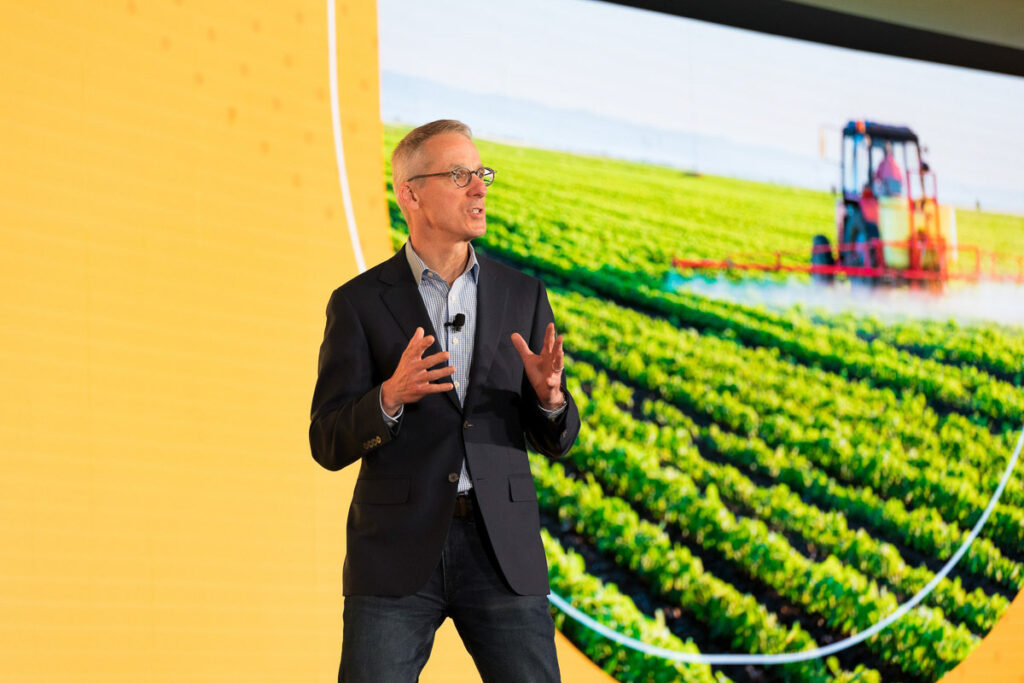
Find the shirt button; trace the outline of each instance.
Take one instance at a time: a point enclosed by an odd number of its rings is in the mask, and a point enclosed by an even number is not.
[[[448,474],[448,481],[451,483],[456,483],[459,479],[459,474],[454,472]]]
[[[453,338],[453,344],[458,344],[458,340],[457,338]]]
[[[454,385],[456,388],[459,387],[459,383],[456,379],[454,382]]]

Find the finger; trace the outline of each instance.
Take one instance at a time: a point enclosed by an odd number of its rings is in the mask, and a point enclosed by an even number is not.
[[[564,368],[564,360],[563,339],[563,335],[558,335],[555,342],[554,349],[553,369],[557,372],[561,372]]]
[[[405,350],[403,352],[403,356],[407,356],[418,357],[422,354],[424,349],[423,344],[425,339],[432,339],[429,337],[424,337],[424,329],[421,327],[417,327],[413,335],[410,339]]]
[[[429,368],[440,363],[447,361],[450,357],[450,353],[446,351],[442,351],[415,361],[415,367],[422,369]]]
[[[552,353],[555,335],[554,323],[550,322],[546,328],[545,332],[544,345],[543,349],[545,353]]]
[[[411,341],[409,346],[404,354],[407,356],[409,361],[419,360],[423,354],[432,344],[434,340],[433,335],[428,335],[418,340],[414,339]]]
[[[422,339],[424,331],[422,327],[417,327],[413,335],[410,339],[405,350],[406,353],[411,351],[417,346],[418,342]]]
[[[454,384],[450,383],[435,384],[431,383],[424,384],[421,388],[424,394],[442,393],[450,391],[454,388]]]
[[[454,374],[456,370],[454,366],[449,366],[435,370],[427,371],[425,374],[426,381],[430,382],[443,377],[449,376]]]
[[[511,340],[514,347],[519,353],[524,362],[530,357],[534,355],[530,350],[526,342],[519,333],[513,333],[511,336]]]

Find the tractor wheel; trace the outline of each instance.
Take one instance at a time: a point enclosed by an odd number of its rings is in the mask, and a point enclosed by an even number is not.
[[[859,230],[854,235],[853,243],[855,247],[851,252],[854,256],[854,266],[873,268],[880,265],[876,250],[872,244],[879,237],[877,228],[870,224],[862,223]],[[871,287],[879,283],[878,278],[869,276],[858,276],[851,279],[858,284]]]
[[[835,261],[829,240],[826,236],[820,234],[813,236],[811,257],[810,261],[813,266],[835,266]],[[834,277],[833,273],[812,273],[811,276],[813,282],[821,284],[832,284]]]
[[[876,250],[872,248],[872,241],[878,239],[879,235],[876,225],[864,221],[859,211],[851,210],[848,214],[844,230],[844,234],[847,248],[841,252],[841,261],[843,265],[854,267],[876,267],[880,265]],[[871,286],[877,284],[877,278],[866,276],[850,276],[851,281],[857,284]]]

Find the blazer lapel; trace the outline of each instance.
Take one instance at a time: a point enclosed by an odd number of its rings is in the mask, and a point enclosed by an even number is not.
[[[380,292],[383,302],[393,316],[405,335],[405,346],[413,336],[417,327],[422,327],[425,335],[433,335],[434,341],[423,355],[425,357],[442,351],[440,344],[410,268],[403,248],[385,264],[380,273],[380,280],[388,285]],[[453,389],[445,393],[456,409],[462,412],[457,393]]]
[[[504,283],[498,278],[494,268],[490,267],[481,259],[478,252],[477,256],[480,263],[477,287],[477,321],[473,357],[470,369],[470,379],[464,407],[467,411],[489,373],[502,332],[508,294],[508,290]]]

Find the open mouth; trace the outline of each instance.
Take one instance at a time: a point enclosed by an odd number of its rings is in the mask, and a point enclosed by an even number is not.
[[[475,217],[483,217],[485,212],[483,208],[470,208],[470,214]]]

